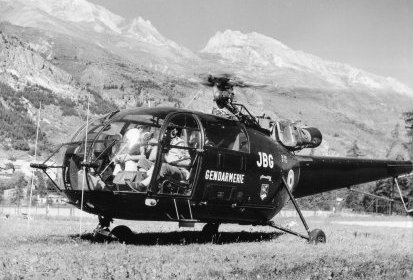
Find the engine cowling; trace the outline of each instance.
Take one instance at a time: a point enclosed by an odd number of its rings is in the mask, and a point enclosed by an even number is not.
[[[284,146],[291,150],[300,150],[306,148],[316,148],[321,144],[322,140],[322,135],[319,129],[313,127],[303,126],[287,121],[276,121],[276,130],[277,140],[281,142]]]
[[[297,138],[297,144],[295,145],[302,146],[305,148],[313,148],[317,147],[321,144],[322,140],[322,135],[319,129],[318,129],[314,127],[297,127],[297,130],[299,135]]]

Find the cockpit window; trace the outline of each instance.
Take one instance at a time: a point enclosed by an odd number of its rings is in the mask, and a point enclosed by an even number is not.
[[[294,146],[296,143],[296,137],[294,128],[291,122],[290,122],[286,120],[281,120],[277,122],[277,127],[278,137],[281,142],[282,143],[286,146]]]
[[[122,118],[119,120],[128,123],[139,123],[143,125],[159,127],[161,127],[164,121],[164,119],[162,118],[156,117],[152,115],[147,115],[141,114],[143,115],[126,115]]]
[[[97,118],[99,119],[95,119],[91,120],[87,126],[88,132],[88,134],[94,134],[99,131],[102,127],[103,121],[104,123],[104,118]],[[85,134],[86,124],[85,124],[80,128],[78,129],[72,137],[71,140],[72,138],[71,142],[78,142],[85,141]]]
[[[146,114],[137,114],[127,114],[121,117],[111,121],[103,118],[92,121],[88,126],[87,145],[85,149],[85,132],[86,126],[79,130],[72,139],[66,152],[64,164],[67,167],[65,175],[65,184],[73,189],[81,189],[83,184],[83,169],[81,163],[84,159],[85,150],[86,150],[86,161],[92,165],[88,170],[86,184],[88,189],[101,189],[107,187],[112,190],[136,190],[139,180],[143,179],[145,172],[153,166],[156,159],[159,134],[160,129],[164,121],[164,117]]]

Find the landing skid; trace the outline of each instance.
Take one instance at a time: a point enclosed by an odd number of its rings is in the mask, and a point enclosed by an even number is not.
[[[113,239],[113,235],[112,237],[111,232],[108,227],[104,228],[102,228],[99,224],[93,231],[93,241],[100,242],[111,242]]]
[[[219,237],[218,230],[220,224],[218,223],[207,223],[203,228],[201,232],[201,234],[202,238],[213,243],[216,243]]]
[[[283,177],[284,185],[284,186],[289,196],[289,197],[293,204],[307,232],[307,236],[300,233],[291,230],[285,227],[279,226],[281,225],[276,225],[273,221],[269,221],[264,224],[265,225],[278,229],[285,232],[302,238],[307,240],[310,244],[326,243],[326,236],[324,232],[320,229],[315,229],[311,231],[310,230],[304,217],[297,203],[295,198],[289,188],[284,178]]]
[[[111,230],[109,229],[111,221],[112,223],[114,219],[104,216],[98,215],[99,222],[97,226],[93,232],[93,237],[95,241],[102,242],[109,242],[117,240],[122,243],[126,243],[130,242],[133,234],[130,228],[124,225],[117,226]]]

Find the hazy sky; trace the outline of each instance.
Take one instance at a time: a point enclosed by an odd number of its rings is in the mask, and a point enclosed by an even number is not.
[[[246,33],[254,31],[275,38],[292,48],[316,55],[326,59],[346,63],[376,74],[393,77],[413,88],[413,1],[407,0],[247,0],[88,0],[94,3],[101,5],[126,18],[141,17],[151,21],[161,34],[194,51],[202,50],[209,38],[219,31],[223,31],[227,29],[236,30]]]

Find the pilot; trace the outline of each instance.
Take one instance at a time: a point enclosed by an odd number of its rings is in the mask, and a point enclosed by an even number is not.
[[[137,163],[141,158],[145,158],[145,146],[151,137],[151,133],[147,131],[145,126],[141,125],[137,125],[136,127],[128,130],[123,137],[124,145],[120,149],[118,153],[115,157],[114,162],[116,163],[113,175],[116,175],[120,170],[129,171],[137,171]]]
[[[201,139],[201,135],[200,131],[192,131],[190,134],[188,142],[188,146],[193,149],[191,149],[189,150],[189,154],[192,160],[195,156],[196,152],[195,148],[196,149],[200,148]]]
[[[190,166],[191,162],[190,156],[188,150],[179,148],[177,147],[188,147],[187,143],[180,137],[182,130],[178,128],[174,127],[168,129],[166,137],[170,139],[170,145],[172,146],[167,153],[164,154],[163,162],[159,172],[158,179],[170,177],[178,181],[188,180],[189,174],[188,167]],[[142,188],[147,188],[151,180],[152,175],[153,171],[153,166],[147,173],[148,177],[141,181],[140,186]]]

